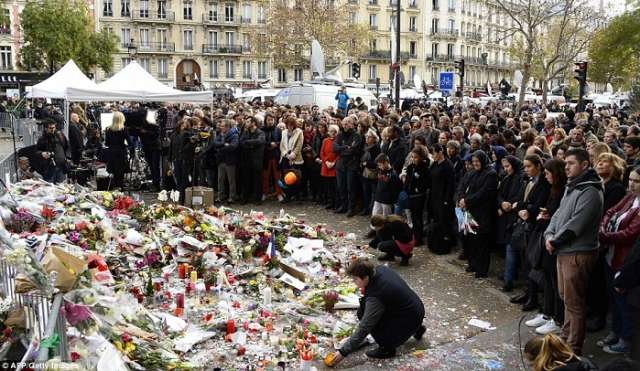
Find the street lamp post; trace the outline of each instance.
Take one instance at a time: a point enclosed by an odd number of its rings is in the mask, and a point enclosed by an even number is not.
[[[130,42],[127,49],[130,58],[133,62],[136,58],[137,52],[137,48],[134,43],[134,38],[130,39]]]

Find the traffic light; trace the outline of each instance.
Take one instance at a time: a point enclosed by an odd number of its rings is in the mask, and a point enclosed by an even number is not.
[[[356,79],[358,79],[360,76],[360,67],[361,67],[359,63],[353,63],[351,67],[352,71],[352,77]]]
[[[579,82],[579,92],[577,108],[577,112],[582,112],[585,108],[585,104],[583,97],[585,93],[585,89],[587,84],[587,74],[588,62],[584,61],[575,63],[574,76]]]
[[[464,77],[465,73],[465,60],[463,59],[459,60],[454,61],[457,74],[458,74],[462,77]]]
[[[587,79],[587,74],[588,62],[584,61],[580,62],[578,62],[574,63],[576,68],[574,69],[575,75],[574,77],[582,84],[586,83]]]

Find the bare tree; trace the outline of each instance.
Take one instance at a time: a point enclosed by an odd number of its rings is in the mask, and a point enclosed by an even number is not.
[[[529,80],[532,75],[533,63],[542,63],[542,74],[545,85],[551,79],[556,77],[569,66],[567,59],[573,52],[572,48],[581,43],[580,38],[571,32],[581,27],[582,22],[577,22],[580,8],[585,6],[586,0],[493,0],[496,5],[507,15],[510,21],[503,25],[500,30],[502,37],[512,40],[520,39],[522,47],[522,69],[523,79],[517,105],[518,111],[522,107]],[[562,26],[551,35],[544,31],[553,29],[554,24]],[[546,58],[539,59],[542,53],[542,49],[550,53]],[[574,45],[565,46],[572,38],[576,39]],[[584,51],[585,45],[579,47]]]
[[[296,65],[307,65],[312,39],[318,40],[328,60],[334,60],[348,56],[357,57],[365,51],[369,37],[369,30],[365,25],[350,22],[348,4],[346,0],[335,1],[331,0],[274,0],[269,3],[266,28],[264,33],[257,35],[257,45],[261,53],[271,55],[276,66],[287,68]]]

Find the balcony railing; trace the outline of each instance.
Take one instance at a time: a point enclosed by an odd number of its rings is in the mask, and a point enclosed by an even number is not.
[[[432,30],[431,32],[431,36],[435,37],[448,38],[457,38],[459,33],[458,30],[447,29],[445,30]]]
[[[267,78],[267,74],[266,73],[264,74],[258,74],[257,77],[259,79],[265,79]]]
[[[247,48],[240,45],[225,45],[207,44],[203,44],[202,49],[204,54],[242,54],[244,50],[244,52],[248,51]]]
[[[348,4],[358,4],[359,2],[359,0],[348,0]]]
[[[410,32],[416,32],[417,30],[418,29],[414,26],[410,26],[409,29]]]
[[[240,21],[241,21],[242,24],[250,24],[252,20],[250,17],[241,17]]]
[[[122,43],[121,46],[123,49],[127,49],[130,46],[134,46],[137,48],[137,52],[141,53],[150,52],[175,52],[175,43],[171,42],[145,42],[147,43],[139,42],[132,43],[128,43]]]
[[[479,42],[482,41],[482,34],[477,32],[467,32],[466,34],[466,38],[470,40]]]
[[[417,9],[418,7],[418,6],[417,2],[413,1],[415,2],[411,2],[408,4],[408,8],[411,9]]]
[[[266,19],[264,18],[260,19],[260,17],[257,21],[258,24],[266,24]]]
[[[427,56],[426,60],[428,61],[437,62],[453,62],[456,58],[454,55],[444,54],[445,55],[439,54],[434,55],[432,54],[431,56]]]
[[[389,50],[373,50],[366,53],[363,57],[363,58],[368,59],[373,59],[390,60],[391,58],[391,51]],[[400,55],[400,59],[414,59],[418,56],[412,55],[408,52],[401,52]]]
[[[379,4],[378,5],[378,0],[368,0],[368,4],[366,5],[373,6],[378,6]]]
[[[230,20],[226,20],[225,17],[221,16],[215,17],[211,14],[203,14],[203,23],[209,25],[238,25],[240,22],[240,17],[234,17],[234,18]]]
[[[378,26],[376,25],[370,25],[370,30],[376,31],[377,29],[378,31]]]
[[[166,22],[173,22],[175,19],[175,13],[172,11],[159,12],[142,9],[136,9],[131,12],[132,19],[140,21]]]

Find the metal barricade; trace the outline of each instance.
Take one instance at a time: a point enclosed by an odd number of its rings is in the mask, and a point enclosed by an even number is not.
[[[66,331],[66,321],[61,311],[63,300],[63,296],[60,292],[54,296],[52,301],[50,297],[37,293],[18,293],[16,290],[16,277],[18,273],[14,267],[4,261],[0,261],[0,290],[4,296],[10,298],[15,306],[24,310],[25,318],[25,325],[27,332],[27,337],[30,339],[34,337],[40,340],[46,339],[54,334],[59,335],[59,341],[57,345],[53,350],[54,356],[59,356],[64,361],[68,361],[69,359]],[[49,348],[41,348],[38,354],[38,361],[47,361],[49,353]]]

